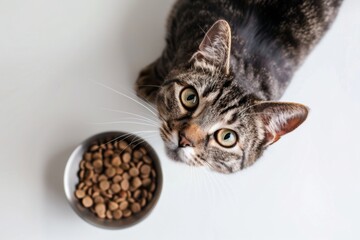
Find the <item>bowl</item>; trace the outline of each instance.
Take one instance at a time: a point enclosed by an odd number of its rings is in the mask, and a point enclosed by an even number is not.
[[[141,138],[130,133],[122,132],[105,132],[103,133],[97,134],[87,139],[78,146],[75,149],[70,156],[66,165],[64,175],[64,188],[66,197],[73,210],[85,221],[97,227],[108,229],[123,229],[135,225],[144,219],[149,215],[156,205],[160,196],[162,188],[162,181],[163,181],[160,161],[154,149],[145,141]],[[79,165],[84,153],[90,146],[90,145],[96,141],[108,141],[112,139],[118,139],[126,135],[126,140],[130,142],[134,141],[138,142],[143,141],[138,147],[143,146],[147,151],[149,156],[152,158],[157,175],[156,182],[156,189],[154,193],[153,198],[140,212],[129,217],[117,220],[101,219],[95,216],[89,209],[85,208],[75,196],[74,194],[76,186],[79,181],[78,177]]]

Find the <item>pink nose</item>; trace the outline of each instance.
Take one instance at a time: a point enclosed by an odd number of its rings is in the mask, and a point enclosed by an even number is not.
[[[180,134],[179,137],[179,147],[192,147],[194,146],[192,142],[185,137],[184,135]]]

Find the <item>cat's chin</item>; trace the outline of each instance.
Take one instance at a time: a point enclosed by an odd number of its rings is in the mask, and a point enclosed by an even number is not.
[[[167,147],[166,150],[168,157],[175,161],[184,163],[191,166],[202,166],[204,165],[194,160],[194,149],[190,147],[182,148],[179,147],[174,149],[171,149]]]

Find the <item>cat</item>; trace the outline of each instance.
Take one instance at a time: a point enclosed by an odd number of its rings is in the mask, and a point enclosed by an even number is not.
[[[160,134],[165,144],[167,154],[171,159],[195,166],[206,166],[220,173],[233,173],[252,165],[262,154],[268,146],[278,141],[280,137],[292,131],[306,120],[309,109],[300,103],[276,102],[283,94],[295,72],[329,27],[338,13],[342,0],[185,0],[178,0],[172,8],[167,25],[166,46],[159,58],[141,71],[135,85],[137,95],[147,101],[156,105],[161,123]]]

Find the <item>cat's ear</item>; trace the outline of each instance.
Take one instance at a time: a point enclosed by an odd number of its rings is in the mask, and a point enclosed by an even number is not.
[[[191,61],[193,61],[195,67],[208,68],[213,71],[217,69],[221,69],[225,75],[229,74],[230,62],[231,36],[231,29],[227,21],[223,20],[217,20],[207,32],[199,47],[198,51],[192,56]]]
[[[265,146],[269,145],[276,142],[282,136],[294,130],[306,120],[309,110],[309,108],[301,104],[296,103],[276,102],[272,102],[260,102],[254,106],[255,111],[258,118],[263,123],[265,134]]]

